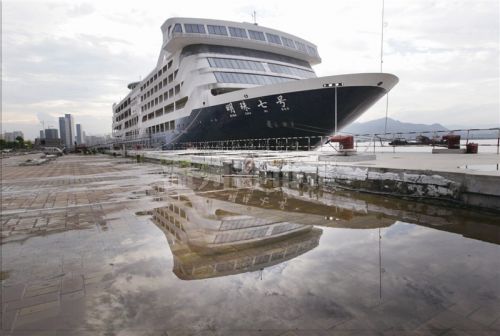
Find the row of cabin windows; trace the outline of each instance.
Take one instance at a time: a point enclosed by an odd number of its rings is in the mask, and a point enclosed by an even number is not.
[[[137,124],[138,122],[138,116],[135,117],[131,119],[126,121],[124,125],[125,130],[126,129],[131,127]]]
[[[146,130],[148,134],[153,134],[160,133],[175,129],[175,120],[171,120],[171,121],[160,124],[154,125],[149,127],[148,126]]]
[[[230,37],[234,37],[247,39],[249,38],[255,40],[267,42],[287,47],[293,49],[298,49],[298,50],[313,56],[318,56],[316,48],[298,41],[295,41],[289,38],[270,33],[266,33],[259,31],[248,29],[248,35],[246,29],[242,28],[234,27],[229,26],[229,27],[217,25],[207,25],[208,34],[215,35],[228,36],[228,29]],[[184,26],[184,32],[198,34],[206,34],[205,25],[203,24],[198,24],[186,23]],[[175,33],[182,33],[183,31],[181,24],[175,24],[173,31]]]
[[[163,74],[164,74],[168,71],[167,70],[171,69],[173,61],[171,60],[170,60],[167,65],[164,66],[160,69],[151,77],[141,86],[141,91],[145,90],[148,86],[149,86]]]
[[[186,104],[188,100],[188,97],[184,97],[174,102],[161,108],[147,114],[143,115],[142,120],[142,122],[156,118],[168,113],[172,112],[175,110],[179,110],[185,107]]]
[[[127,131],[125,134],[126,138],[127,137],[137,136],[139,133],[139,131],[138,130],[134,130],[132,131]]]
[[[125,108],[131,103],[131,100],[129,96],[128,98],[123,101],[115,110],[115,113],[118,113]]]
[[[130,116],[131,114],[131,110],[130,108],[123,113],[116,117],[116,122],[118,122]]]
[[[277,76],[261,75],[252,74],[244,73],[220,72],[216,71],[214,74],[216,78],[218,83],[237,83],[246,84],[265,85],[281,83],[295,80],[295,79]]]
[[[141,102],[145,100],[151,96],[158,91],[158,90],[171,83],[177,78],[178,70],[177,70],[170,74],[157,84],[142,95],[141,96]]]
[[[209,65],[213,68],[220,68],[239,69],[261,71],[266,71],[264,67],[262,62],[245,60],[234,59],[226,58],[215,58],[209,57],[208,59]],[[269,68],[272,72],[291,75],[298,76],[304,78],[311,78],[315,77],[315,73],[312,71],[289,66],[282,65],[271,63],[267,63]]]
[[[183,83],[179,84],[165,92],[157,97],[146,103],[141,107],[141,111],[143,112],[157,105],[162,103],[164,101],[168,101],[166,100],[172,98],[176,95],[180,93],[180,89],[183,84]]]

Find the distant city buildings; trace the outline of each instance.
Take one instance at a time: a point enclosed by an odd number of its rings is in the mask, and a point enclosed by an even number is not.
[[[4,132],[2,136],[3,139],[7,142],[14,142],[18,136],[23,138],[24,140],[24,135],[22,131],[14,131],[12,132]]]
[[[74,148],[75,136],[75,129],[73,116],[70,114],[65,114],[64,117],[59,117],[59,129],[61,136],[61,140],[63,144],[66,148],[70,149]]]
[[[86,136],[86,145],[88,146],[92,146],[97,145],[104,144],[109,140],[109,136]]]
[[[76,141],[77,145],[81,145],[85,143],[84,135],[81,124],[76,124]]]
[[[57,139],[59,138],[58,131],[57,129],[45,129],[44,133],[45,135],[44,139],[51,139],[49,140]]]

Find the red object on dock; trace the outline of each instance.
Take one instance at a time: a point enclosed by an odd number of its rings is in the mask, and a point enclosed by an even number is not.
[[[460,135],[451,134],[447,134],[442,137],[442,139],[446,141],[448,150],[449,149],[460,149]]]
[[[478,152],[478,144],[476,143],[468,143],[466,146],[466,153],[473,154],[477,154]]]
[[[354,137],[349,135],[336,135],[331,137],[330,137],[328,142],[338,142],[342,150],[350,150],[354,149]]]

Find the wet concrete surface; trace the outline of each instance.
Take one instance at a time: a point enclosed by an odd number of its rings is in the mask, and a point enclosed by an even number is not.
[[[76,156],[70,155],[41,166],[19,167],[20,157],[2,159],[2,227],[1,234],[2,334],[7,335],[497,335],[500,331],[500,226],[495,215],[341,191],[327,192],[292,182],[284,184],[273,179],[225,178],[194,169],[150,164],[105,156]]]

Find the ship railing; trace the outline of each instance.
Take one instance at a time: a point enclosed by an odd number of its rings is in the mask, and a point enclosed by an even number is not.
[[[445,146],[440,140],[443,135],[450,134],[461,135],[461,145],[465,146],[472,142],[477,144],[480,152],[484,152],[500,154],[500,128],[479,128],[430,131],[387,132],[383,133],[366,133],[354,134],[343,132],[338,133],[345,135],[353,135],[355,140],[355,147],[358,152],[395,152],[412,151],[429,151],[433,148]],[[122,148],[150,150],[183,150],[190,149],[218,151],[243,150],[294,151],[308,151],[312,150],[327,151],[336,150],[335,145],[325,144],[329,136],[301,136],[234,139],[193,142],[177,142],[165,144],[163,135],[137,138],[130,139],[116,139],[109,141],[106,145]],[[399,144],[394,140],[400,140]]]

